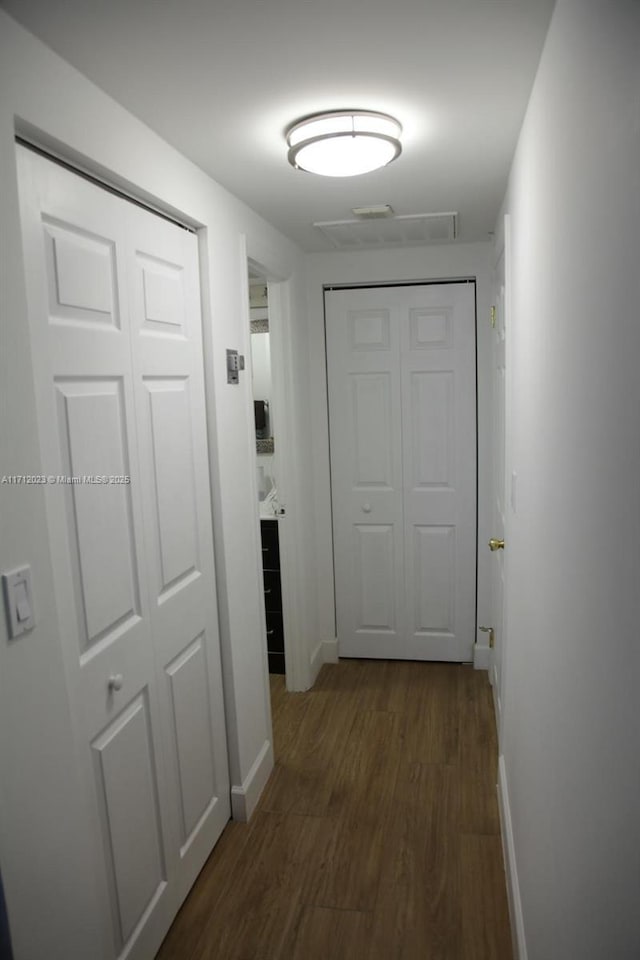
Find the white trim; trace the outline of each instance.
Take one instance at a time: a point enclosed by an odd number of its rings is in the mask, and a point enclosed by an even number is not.
[[[473,650],[473,665],[475,670],[483,670],[488,671],[490,667],[491,650],[488,645],[475,643]]]
[[[275,463],[278,498],[286,513],[278,522],[286,677],[286,686],[289,691],[304,691],[311,685],[305,637],[303,605],[303,569],[301,558],[304,554],[304,546],[296,519],[300,515],[299,474],[297,459],[294,454],[296,447],[291,371],[295,368],[295,359],[291,352],[291,291],[289,281],[273,279],[273,273],[268,271],[267,275],[272,374],[272,412],[276,429],[275,448]]]
[[[323,657],[324,663],[338,663],[339,659],[339,647],[337,638],[323,640],[322,643]]]
[[[274,759],[272,741],[266,740],[263,745],[246,778],[240,786],[234,785],[231,790],[231,801],[232,819],[239,821],[248,821],[252,815],[274,767]]]
[[[499,758],[498,771],[498,797],[502,842],[506,877],[513,946],[514,960],[528,960],[523,917],[517,869],[505,765],[502,753]]]
[[[276,426],[275,459],[278,498],[286,513],[279,522],[280,561],[285,653],[286,685],[288,691],[304,691],[312,685],[311,671],[304,639],[306,635],[301,583],[305,546],[301,530],[294,520],[300,515],[300,482],[298,461],[296,456],[294,404],[292,397],[291,372],[295,366],[295,359],[291,353],[292,295],[290,281],[282,277],[276,265],[270,263],[268,251],[262,251],[262,256],[247,243],[247,258],[254,268],[262,272],[268,287],[269,316],[272,371],[272,412]]]
[[[311,685],[314,683],[323,664],[328,663],[339,663],[338,640],[336,638],[321,640],[316,647],[311,657],[310,663]]]
[[[479,321],[489,315],[490,293],[491,243],[481,242],[458,245],[445,244],[414,248],[311,253],[306,255],[307,297],[307,319],[309,339],[309,369],[310,389],[314,398],[311,413],[313,475],[318,485],[314,488],[315,562],[318,636],[329,636],[334,627],[335,617],[329,439],[324,301],[325,290],[357,286],[382,286],[460,281],[475,277],[476,291],[476,317],[478,401],[477,412],[480,423],[478,431],[478,544],[486,542],[492,534],[480,505],[486,501],[486,464],[490,455],[486,447],[489,385],[486,381],[488,366],[481,361],[486,349],[485,339],[490,339],[490,326]],[[478,577],[477,622],[484,623],[490,618],[487,607],[489,559],[477,548]],[[324,661],[336,660],[334,655]]]
[[[324,656],[323,641],[320,641],[315,648],[310,660],[310,674],[311,684],[315,683],[317,677],[324,662]]]
[[[493,702],[496,722],[496,728],[498,735],[498,748],[500,751],[501,745],[501,739],[500,741],[502,722],[501,694],[496,665],[492,664],[489,670],[489,678],[492,689]]]

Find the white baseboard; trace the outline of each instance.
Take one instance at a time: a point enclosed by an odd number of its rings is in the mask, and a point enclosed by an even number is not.
[[[241,785],[234,785],[231,789],[231,797],[232,819],[245,822],[249,820],[265,787],[274,766],[273,744],[266,739],[247,776]]]
[[[473,650],[473,665],[475,670],[488,670],[490,663],[490,647],[486,645],[475,644]]]
[[[322,641],[323,659],[323,663],[338,663],[339,659],[338,642],[337,638],[332,638],[334,639]]]
[[[521,901],[515,854],[506,772],[503,754],[499,756],[498,777],[498,796],[503,852],[505,867],[513,945],[514,960],[528,960]]]
[[[311,686],[313,686],[323,664],[326,663],[337,663],[339,658],[338,655],[338,642],[336,638],[329,640],[321,640],[316,647],[310,659],[310,670]]]
[[[494,663],[489,672],[489,678],[492,689],[495,716],[496,720],[496,728],[499,738],[501,735],[501,708],[500,691],[496,667]]]
[[[315,648],[310,660],[310,674],[311,686],[313,686],[322,666],[324,662],[324,642],[320,641]]]

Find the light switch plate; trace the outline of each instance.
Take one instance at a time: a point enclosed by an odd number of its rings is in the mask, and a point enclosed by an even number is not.
[[[28,565],[3,574],[2,579],[3,591],[9,637],[13,639],[18,637],[35,626],[35,621],[31,580],[31,570]]]

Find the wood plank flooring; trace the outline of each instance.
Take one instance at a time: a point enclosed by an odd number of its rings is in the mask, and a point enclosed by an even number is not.
[[[347,660],[324,666],[313,690],[303,694],[287,694],[283,677],[271,676],[276,767],[250,824],[229,823],[168,934],[156,960],[494,960],[512,960],[496,793],[496,739],[491,693],[486,674],[460,665],[381,661]]]

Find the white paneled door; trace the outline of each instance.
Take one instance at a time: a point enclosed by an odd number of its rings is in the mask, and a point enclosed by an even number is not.
[[[325,296],[337,631],[341,656],[463,661],[471,660],[475,631],[476,563],[476,430],[475,285],[469,282],[329,290]]]
[[[197,239],[193,234],[135,206],[20,146],[18,156],[33,361],[50,541],[77,751],[95,824],[94,875],[86,880],[99,889],[104,911],[95,932],[95,957],[150,960],[230,815],[216,607],[205,418]]]

